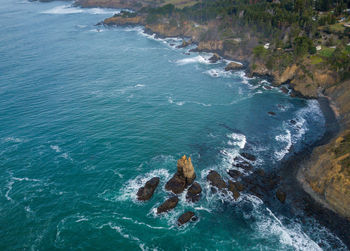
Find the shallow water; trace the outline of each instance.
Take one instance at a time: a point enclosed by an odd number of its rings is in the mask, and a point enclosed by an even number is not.
[[[278,169],[282,159],[321,138],[324,132],[324,118],[316,101],[291,98],[276,88],[269,90],[263,87],[269,82],[259,78],[248,79],[243,72],[228,73],[223,71],[227,62],[209,63],[209,54],[183,54],[189,49],[176,49],[179,39],[160,40],[144,34],[141,28],[106,28],[93,26],[117,10],[72,8],[68,2],[41,3],[3,0],[0,6],[0,223],[0,249],[116,249],[120,250],[141,249],[176,250],[180,249],[257,250],[311,250],[330,249],[334,242],[341,249],[346,249],[336,236],[312,219],[302,223],[292,216],[288,218],[269,208],[260,199],[244,193],[237,202],[218,194],[212,194],[205,178],[210,169],[215,169],[228,180],[226,172],[232,165],[234,157],[244,150],[259,157],[254,166],[269,170]],[[191,155],[197,174],[197,180],[204,190],[202,199],[196,204],[187,203],[183,195],[176,209],[165,216],[155,216],[155,208],[169,195],[164,189],[164,184],[176,170],[176,160],[184,154]],[[136,202],[135,195],[138,189],[145,181],[154,176],[160,176],[161,182],[152,199],[146,203]],[[180,228],[176,227],[177,217],[186,210],[194,210],[200,220]],[[276,112],[276,116],[267,115],[270,110]],[[297,124],[289,123],[292,118]]]

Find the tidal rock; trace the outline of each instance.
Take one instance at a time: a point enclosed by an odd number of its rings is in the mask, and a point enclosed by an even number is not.
[[[228,181],[228,190],[232,193],[235,200],[237,200],[239,198],[240,194],[234,182],[230,181]]]
[[[276,115],[276,113],[271,111],[269,111],[268,114],[274,116]]]
[[[235,179],[239,178],[242,174],[241,172],[237,170],[232,169],[228,171],[228,173],[231,177]]]
[[[243,65],[235,62],[231,62],[225,67],[225,71],[238,70],[243,68]]]
[[[249,170],[253,169],[253,166],[248,162],[242,158],[241,157],[237,157],[234,159],[235,163],[234,162],[233,166],[244,169],[249,171]]]
[[[284,203],[286,199],[286,195],[285,192],[281,191],[283,190],[278,189],[276,192],[276,196],[278,200],[282,203]]]
[[[256,159],[257,158],[253,155],[248,153],[241,153],[240,155],[246,159],[251,161],[255,161]]]
[[[212,57],[209,58],[209,60],[211,63],[215,63],[221,59],[221,58],[218,54],[214,53]]]
[[[162,213],[167,212],[173,209],[177,206],[179,200],[177,196],[174,196],[168,199],[162,204],[157,208],[157,214],[158,214]]]
[[[181,215],[178,219],[178,224],[179,226],[184,224],[190,221],[195,221],[198,219],[195,217],[195,213],[191,211],[188,211]]]
[[[243,191],[245,188],[243,184],[239,182],[234,182],[235,187],[236,187],[239,192]]]
[[[284,86],[279,89],[283,92],[283,93],[288,94],[289,90],[285,87]]]
[[[202,189],[199,183],[195,182],[190,186],[190,187],[187,192],[186,199],[189,201],[195,202],[199,201],[201,195]]]
[[[140,200],[144,201],[149,200],[152,196],[159,183],[160,180],[159,177],[155,177],[146,182],[146,184],[138,190],[137,195],[137,199]]]
[[[177,161],[177,171],[171,179],[167,182],[165,186],[166,190],[172,191],[173,193],[177,194],[182,193],[187,186],[191,185],[196,177],[196,175],[190,157],[188,158],[184,155],[182,158]]]
[[[265,175],[265,171],[262,169],[260,168],[254,171],[254,175],[262,177],[266,176]]]
[[[293,125],[295,125],[297,122],[296,121],[292,119],[291,121],[290,119],[290,123]]]
[[[175,175],[166,183],[165,188],[167,190],[171,191],[176,194],[179,194],[183,192],[186,186],[186,180],[184,177],[177,173],[175,173]]]
[[[213,170],[211,170],[207,176],[207,180],[209,181],[211,185],[216,187],[220,190],[227,188],[227,184],[226,183],[222,178],[220,175],[220,174]]]
[[[183,40],[181,45],[177,46],[177,48],[184,48],[192,44],[192,40],[186,41],[187,40]]]

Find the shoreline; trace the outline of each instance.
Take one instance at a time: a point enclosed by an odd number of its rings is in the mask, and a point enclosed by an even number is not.
[[[313,151],[316,147],[328,144],[333,139],[337,136],[341,129],[341,126],[338,121],[337,115],[333,109],[331,101],[329,98],[324,96],[317,99],[325,119],[325,124],[326,130],[322,138],[317,141],[313,144],[298,152],[281,162],[281,167],[277,174],[281,176],[283,179],[282,185],[288,194],[289,205],[291,210],[300,210],[308,215],[306,216],[315,218],[320,224],[325,226],[328,228],[338,236],[349,249],[350,247],[350,240],[348,234],[350,227],[350,221],[332,210],[332,209],[319,195],[314,192],[304,179],[303,173],[303,169],[312,164],[311,155]]]

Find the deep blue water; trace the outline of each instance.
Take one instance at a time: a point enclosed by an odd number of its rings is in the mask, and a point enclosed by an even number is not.
[[[238,201],[212,193],[205,177],[210,169],[217,170],[227,180],[226,172],[232,165],[234,157],[245,149],[259,157],[254,166],[267,170],[278,169],[282,159],[288,157],[288,151],[299,151],[321,137],[324,131],[324,119],[316,101],[291,98],[276,88],[269,90],[262,87],[269,82],[258,78],[248,79],[243,72],[225,73],[223,69],[227,62],[208,64],[209,54],[184,55],[185,49],[175,49],[180,40],[160,40],[144,34],[141,28],[97,28],[94,24],[113,14],[114,10],[72,8],[68,2],[34,3],[23,1],[1,0],[0,12],[0,249],[51,250],[55,249],[176,250],[182,249],[211,250],[309,250],[330,249],[330,243],[342,244],[337,237],[312,219],[302,223],[292,217],[287,217],[271,211],[259,198],[243,193]],[[203,196],[199,203],[193,204],[186,202],[184,196],[175,210],[164,216],[156,216],[154,210],[169,195],[164,189],[164,184],[176,170],[176,160],[184,154],[191,155],[197,175],[197,180],[203,187]],[[162,180],[152,199],[145,203],[136,202],[135,195],[138,189],[145,181],[156,175]],[[178,216],[186,210],[194,210],[200,220],[179,229],[175,224]],[[270,110],[276,112],[276,116],[267,115]],[[290,123],[291,118],[296,121],[295,125]]]

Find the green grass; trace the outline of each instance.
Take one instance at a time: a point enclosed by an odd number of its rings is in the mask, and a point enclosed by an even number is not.
[[[194,0],[165,0],[163,5],[169,4],[173,4],[176,7],[182,9],[182,8],[192,6],[199,2],[200,1]]]
[[[317,55],[312,55],[311,57],[310,55],[311,64],[316,65],[314,64],[319,64],[323,62],[324,62],[323,58]]]
[[[329,26],[331,31],[334,32],[344,32],[345,28],[343,25],[343,23],[337,23]]]
[[[334,48],[324,47],[319,51],[319,54],[320,56],[328,58],[331,57],[335,49]]]

